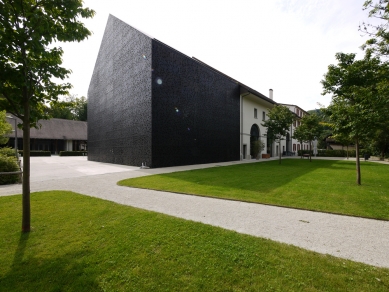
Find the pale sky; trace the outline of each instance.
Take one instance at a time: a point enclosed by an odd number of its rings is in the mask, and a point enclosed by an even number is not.
[[[220,71],[267,96],[270,88],[274,89],[274,98],[275,102],[295,104],[306,110],[318,108],[318,102],[327,106],[332,97],[321,95],[322,89],[320,82],[327,71],[328,65],[336,63],[335,56],[336,52],[357,53],[358,58],[364,57],[360,47],[366,39],[358,30],[358,25],[367,19],[367,11],[361,10],[365,0],[277,0],[273,1],[255,0],[163,0],[85,0],[83,5],[96,11],[95,18],[84,21],[85,25],[93,32],[92,36],[80,43],[61,44],[64,50],[64,67],[73,71],[68,81],[74,85],[70,92],[79,96],[86,96],[109,13],[146,34],[172,47],[190,57],[195,57]]]

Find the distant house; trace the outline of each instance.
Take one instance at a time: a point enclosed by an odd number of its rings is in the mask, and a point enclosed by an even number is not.
[[[49,151],[53,154],[57,154],[61,151],[71,151],[86,150],[87,146],[87,122],[52,118],[49,120],[38,120],[39,129],[31,128],[30,133],[30,150],[40,150]],[[18,150],[23,150],[23,130],[18,128],[17,130],[18,146]],[[6,146],[14,147],[15,132],[13,131],[9,136],[9,140]],[[14,131],[15,123],[13,118],[7,118],[7,122],[11,124]],[[17,119],[17,123],[21,123],[21,119]],[[7,114],[8,117],[13,115]]]

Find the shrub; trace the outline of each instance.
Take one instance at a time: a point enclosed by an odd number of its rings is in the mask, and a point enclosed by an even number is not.
[[[87,156],[87,151],[60,151],[59,156]]]
[[[39,150],[39,151],[34,150],[30,150],[30,154],[31,158],[33,156],[51,156],[51,152],[49,151],[43,151]],[[23,150],[20,150],[18,151],[21,156],[23,156]]]
[[[347,150],[333,150],[319,149],[317,155],[315,156],[320,157],[347,157]],[[354,150],[349,150],[348,152],[348,156],[351,157],[356,157],[356,151]],[[367,150],[361,149],[360,151],[360,155],[358,156],[363,157],[364,155],[365,154],[369,154]],[[309,150],[298,150],[298,155],[301,156],[301,152],[304,154],[308,154],[309,152]],[[313,151],[311,151],[311,155],[313,156]]]
[[[1,155],[9,157],[15,157],[15,150],[13,148],[7,147],[3,147],[5,148],[0,148],[0,155]]]
[[[0,172],[10,172],[19,171],[19,168],[16,160],[15,157],[10,157],[2,155],[0,155]],[[19,175],[17,174],[13,174],[15,175],[0,175],[0,185],[16,183],[19,179]]]

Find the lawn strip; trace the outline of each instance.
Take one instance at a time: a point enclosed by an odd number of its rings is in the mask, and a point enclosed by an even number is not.
[[[272,161],[186,171],[162,174],[122,180],[118,184],[124,186],[143,188],[227,199],[266,204],[310,210],[385,220],[389,220],[389,181],[387,177],[389,166],[370,162],[363,162],[361,166],[362,174],[362,185],[358,186],[355,182],[355,163],[347,161],[317,160],[312,161],[296,159],[287,159],[280,166],[277,161]]]

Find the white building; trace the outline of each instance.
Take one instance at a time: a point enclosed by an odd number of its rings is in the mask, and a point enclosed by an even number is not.
[[[306,111],[296,105],[286,104],[280,104],[274,101],[273,96],[273,90],[269,89],[269,98],[260,93],[246,86],[241,84],[242,89],[240,96],[241,120],[240,124],[241,130],[241,143],[240,147],[241,151],[241,159],[249,159],[253,158],[251,143],[256,140],[260,140],[265,144],[265,148],[259,155],[260,158],[274,157],[278,157],[280,151],[283,156],[297,155],[297,151],[301,149],[309,149],[309,143],[304,142],[301,146],[297,140],[292,138],[295,130],[300,124],[299,119],[308,114]],[[288,107],[292,112],[296,114],[297,119],[290,127],[290,129],[286,137],[282,137],[280,145],[269,139],[266,137],[267,129],[261,125],[267,118],[268,111],[277,105],[282,105]]]

